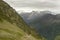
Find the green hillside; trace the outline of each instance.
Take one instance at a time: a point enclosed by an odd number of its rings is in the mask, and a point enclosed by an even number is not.
[[[37,35],[36,32],[35,32],[30,28],[28,26],[20,16],[21,15],[18,15],[16,11],[6,3],[4,1],[0,0],[0,40],[41,40],[42,39],[43,40],[45,39],[41,37],[41,39],[40,36]]]
[[[23,31],[23,30],[19,28],[14,24],[12,24],[8,22],[5,20],[2,22],[0,22],[0,40],[29,40],[27,39],[32,40],[37,40],[39,39],[35,39],[33,36],[29,35]]]

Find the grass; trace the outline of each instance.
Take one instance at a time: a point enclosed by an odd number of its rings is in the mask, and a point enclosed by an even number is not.
[[[19,40],[24,34],[23,30],[22,30],[15,25],[13,23],[13,25],[6,21],[5,21],[1,23],[0,21],[0,40],[17,40],[18,39]]]
[[[59,35],[57,36],[56,36],[55,40],[60,40],[60,35]]]
[[[12,24],[9,22],[5,20],[2,21],[4,22],[0,22],[0,40],[29,40],[27,39],[32,40],[41,40],[39,39],[38,39],[33,36],[31,35],[33,34],[29,34],[29,35],[21,29],[14,24]]]

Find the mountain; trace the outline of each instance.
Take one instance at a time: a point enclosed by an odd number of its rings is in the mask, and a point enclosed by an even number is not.
[[[22,13],[21,12],[21,17],[23,17],[23,18],[26,22],[27,24],[31,26],[31,28],[34,28],[40,35],[44,37],[48,40],[60,40],[60,14],[55,14],[57,15],[51,14],[54,12],[48,11],[40,11],[42,12],[37,12],[25,13],[26,14]],[[28,17],[28,15],[29,15],[29,16]],[[25,19],[25,17],[26,17],[26,18]],[[27,20],[29,21],[26,21]]]
[[[25,12],[27,13],[23,12],[19,15],[24,18],[23,19],[26,21],[26,22],[31,20],[35,20],[34,19],[42,17],[43,15],[53,13],[49,11],[39,11],[41,12],[35,11],[30,12],[32,13],[29,13]]]
[[[41,38],[34,30],[29,27],[28,26],[21,17],[15,10],[16,9],[14,9],[7,4],[7,3],[2,0],[0,0],[0,40],[42,40],[40,39],[45,40],[45,38]]]

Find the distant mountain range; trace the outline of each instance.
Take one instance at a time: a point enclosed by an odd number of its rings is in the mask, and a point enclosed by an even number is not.
[[[30,13],[22,13],[20,14],[23,19],[24,19],[27,24],[31,26],[31,28],[34,28],[40,35],[45,37],[46,38],[48,39],[46,40],[60,40],[60,14],[55,14],[57,15],[51,14],[54,12],[48,11],[44,11],[36,12],[38,11],[33,11]]]

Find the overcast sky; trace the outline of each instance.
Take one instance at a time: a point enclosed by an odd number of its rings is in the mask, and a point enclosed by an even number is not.
[[[25,11],[38,10],[50,10],[56,12],[60,12],[60,0],[3,0],[6,1],[8,3],[14,8],[18,11]]]

